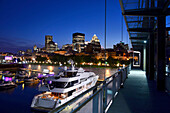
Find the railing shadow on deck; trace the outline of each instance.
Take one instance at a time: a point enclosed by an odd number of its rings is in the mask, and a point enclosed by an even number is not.
[[[102,113],[107,112],[108,109],[114,100],[114,99],[118,93],[121,87],[122,88],[125,81],[129,74],[131,69],[130,65],[126,67],[121,69],[117,72],[113,74],[113,75],[109,77],[97,84],[93,87],[89,89],[81,94],[57,108],[49,112],[52,113],[62,113],[69,112],[73,113],[77,112],[84,113],[82,112],[93,113]],[[77,101],[82,98],[84,98],[85,95],[88,95],[88,97],[84,99],[84,100],[77,103],[76,105],[72,106]],[[87,111],[84,111],[85,110]]]

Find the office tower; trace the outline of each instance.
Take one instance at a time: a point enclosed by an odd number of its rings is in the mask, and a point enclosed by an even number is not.
[[[45,49],[47,50],[48,43],[52,41],[53,41],[53,36],[49,35],[46,35],[45,38]]]
[[[85,40],[85,34],[81,33],[73,33],[73,41],[72,39],[73,48],[71,48],[75,51],[80,52],[84,52]]]

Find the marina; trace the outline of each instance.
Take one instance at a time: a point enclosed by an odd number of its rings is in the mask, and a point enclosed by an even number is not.
[[[0,21],[0,109],[0,113],[91,113],[169,113],[170,109],[169,105],[170,101],[170,0],[64,0],[17,0],[17,2],[13,0],[0,0],[0,15],[2,15]]]
[[[34,113],[39,112],[31,109],[31,104],[34,97],[34,96],[38,95],[42,93],[43,92],[39,91],[39,87],[42,83],[42,80],[33,81],[29,82],[22,81],[22,76],[21,79],[13,79],[14,82],[15,80],[16,85],[17,86],[12,88],[6,89],[1,89],[0,92],[0,101],[4,103],[0,103],[1,108],[1,112],[2,111],[6,113],[10,113],[11,111],[18,112]],[[49,71],[53,72],[52,71],[57,74],[61,69],[61,67],[55,66],[37,65],[27,65],[25,69],[25,70],[29,70],[28,72],[28,74],[30,70],[34,70],[29,74],[31,75],[35,75],[35,71],[37,75],[38,73],[39,72],[43,72],[44,69],[52,69]],[[104,73],[106,73],[106,76],[109,76],[117,71],[115,68],[111,69],[112,68],[103,69],[105,68],[99,68],[96,70],[97,68],[87,67],[83,68],[88,71],[92,71],[99,75],[101,79],[104,77]],[[67,110],[65,108],[65,113],[68,109],[67,107]],[[82,101],[83,97],[81,100]],[[87,95],[86,96],[87,98]]]

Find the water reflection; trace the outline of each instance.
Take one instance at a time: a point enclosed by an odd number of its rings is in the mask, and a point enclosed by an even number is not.
[[[31,69],[31,65],[28,65],[28,69]]]
[[[22,86],[22,90],[24,90],[25,85],[23,83]]]
[[[39,64],[37,70],[40,71],[41,71],[41,66]]]
[[[99,79],[100,79],[104,80],[104,76],[107,77],[111,76],[113,74],[117,71],[115,68],[107,68],[109,67],[103,68],[89,67],[82,67],[87,71],[91,71],[98,75],[99,75]],[[41,71],[41,72],[45,69],[47,69],[51,72],[55,72],[53,73],[58,74],[58,72],[59,72],[61,68],[58,67],[60,66],[54,66],[40,65],[31,65],[31,69],[34,70]]]
[[[111,76],[110,71],[111,70],[107,69],[105,71],[105,76],[106,78],[110,76]]]
[[[24,81],[19,79],[17,79],[16,82],[18,86],[14,88],[2,91],[0,91],[0,97],[7,101],[4,102],[6,103],[0,103],[1,108],[2,106],[2,111],[6,109],[8,110],[6,112],[11,112],[11,108],[14,113],[15,112],[19,112],[17,110],[17,107],[20,111],[21,112],[27,111],[28,112],[33,112],[31,111],[30,111],[30,107],[33,97],[38,94],[43,93],[38,91],[38,85],[39,87],[42,82],[40,81],[36,81],[28,83],[24,83]],[[56,75],[59,71],[60,71],[59,66],[55,66],[39,65],[27,65],[27,69],[29,69],[28,74],[29,76],[34,75],[38,75],[38,72],[42,72],[45,69],[49,69],[51,73],[53,70]],[[100,76],[99,80],[100,79],[104,79],[104,74],[106,78],[107,77],[111,76],[112,74],[116,72],[116,69],[106,68],[102,68],[86,67],[82,67],[87,71],[91,71]],[[33,71],[31,73],[31,70],[35,70]],[[8,111],[9,106],[10,108]],[[12,108],[13,106],[13,110]]]
[[[50,71],[51,73],[53,71],[54,67],[55,66],[48,66],[48,68]]]

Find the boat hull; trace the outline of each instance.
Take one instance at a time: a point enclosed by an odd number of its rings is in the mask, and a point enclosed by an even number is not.
[[[18,85],[6,85],[4,86],[0,86],[0,90],[4,90],[14,88]]]

